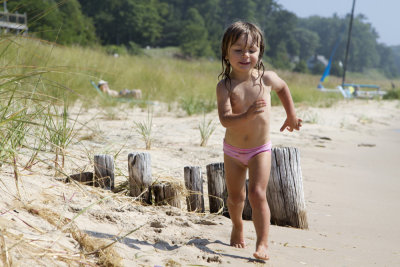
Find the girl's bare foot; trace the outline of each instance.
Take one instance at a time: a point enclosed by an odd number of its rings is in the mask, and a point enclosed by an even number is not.
[[[237,248],[245,248],[246,245],[244,241],[243,233],[243,229],[241,226],[241,228],[233,226],[232,229],[231,236],[230,245]]]
[[[261,245],[259,245],[256,250],[256,252],[252,255],[256,258],[262,260],[269,260],[269,257],[267,251],[268,253],[268,249],[267,246]]]

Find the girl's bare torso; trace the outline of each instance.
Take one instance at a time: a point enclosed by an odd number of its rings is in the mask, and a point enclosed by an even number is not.
[[[230,100],[233,114],[239,114],[247,111],[250,106],[258,99],[265,99],[266,105],[263,112],[259,114],[252,120],[245,120],[240,124],[226,129],[225,142],[233,146],[240,148],[254,148],[266,144],[270,138],[269,134],[270,122],[271,99],[270,95],[271,87],[264,84],[259,77],[253,77],[253,79],[249,81],[243,81],[243,82],[232,80],[230,88],[231,88]]]

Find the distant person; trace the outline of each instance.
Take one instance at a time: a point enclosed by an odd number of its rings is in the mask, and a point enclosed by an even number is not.
[[[109,88],[108,82],[104,81],[105,80],[100,80],[98,84],[99,89],[104,93],[109,95],[112,96],[118,96],[119,94],[118,92]]]
[[[98,86],[99,88],[102,92],[114,97],[132,97],[137,99],[141,99],[142,97],[142,93],[140,89],[134,89],[130,90],[128,89],[124,89],[119,92],[116,91],[109,88],[108,82],[104,81],[105,80],[101,80],[98,82]]]
[[[353,96],[356,97],[360,96],[359,95],[360,90],[360,86],[358,85],[357,84],[354,88]]]
[[[231,245],[238,248],[245,248],[242,215],[246,193],[245,187],[246,181],[246,171],[249,170],[249,198],[252,209],[252,215],[257,237],[256,250],[253,255],[257,259],[268,260],[268,240],[270,220],[270,212],[266,197],[266,193],[271,167],[271,156],[270,125],[271,99],[270,92],[275,91],[283,104],[287,117],[279,131],[287,130],[291,132],[300,129],[302,122],[296,115],[292,98],[287,84],[274,71],[265,71],[262,61],[264,49],[264,42],[262,34],[259,28],[251,23],[239,21],[228,27],[223,35],[221,57],[223,69],[221,74],[222,78],[216,88],[219,118],[221,123],[226,129],[223,145],[224,157],[224,163],[228,196],[227,203],[230,217],[233,225],[230,240]]]

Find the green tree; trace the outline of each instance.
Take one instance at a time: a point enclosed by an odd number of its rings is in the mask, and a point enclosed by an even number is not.
[[[397,77],[400,76],[400,45],[396,46],[391,46],[390,48],[392,52],[393,56],[393,58],[395,62]],[[383,63],[382,59],[381,61],[381,65]]]
[[[225,27],[237,20],[241,20],[250,21],[254,22],[256,17],[255,15],[256,11],[256,3],[252,0],[220,0],[220,5],[222,14],[221,15],[221,21]]]
[[[93,19],[96,29],[96,33],[100,38],[103,44],[129,45],[130,40],[140,45],[154,45],[160,37],[162,29],[162,19],[159,12],[163,10],[158,8],[159,1],[155,0],[118,0],[108,1],[86,0],[80,0],[83,12]]]
[[[296,65],[294,69],[293,70],[294,72],[307,73],[309,72],[306,62],[304,60],[300,60]]]
[[[294,37],[297,42],[298,42],[299,46],[299,56],[300,60],[305,60],[305,61],[315,54],[317,47],[318,49],[319,43],[319,37],[316,33],[311,31],[304,28],[296,28],[293,32]]]
[[[181,45],[180,46],[183,53],[192,57],[211,56],[213,55],[210,45],[207,39],[208,38],[208,34],[203,18],[195,8],[189,8],[187,15],[187,19],[184,24],[185,24],[180,34]]]
[[[8,9],[12,12],[27,13],[28,21],[29,33],[39,38],[63,44],[89,44],[96,41],[93,24],[91,20],[83,15],[78,0],[73,0],[57,2],[54,0],[44,0],[40,1],[32,0],[20,0],[18,1],[7,1]]]
[[[371,24],[362,22],[367,18],[361,14],[354,19],[349,53],[348,70],[359,72],[361,72],[365,69],[372,68],[379,65],[379,56],[377,48],[377,40],[378,36],[374,28],[372,28]]]
[[[392,78],[400,76],[400,70],[396,65],[396,57],[392,49],[386,45],[380,44],[377,47],[377,48],[379,55],[379,67],[382,71],[387,77]]]
[[[317,49],[317,53],[329,58],[337,42],[340,42],[334,56],[334,60],[344,62],[346,50],[347,36],[350,18],[348,14],[345,18],[341,18],[334,14],[331,18],[323,18],[318,16],[314,16],[304,19],[299,19],[299,23],[298,26],[305,28],[318,34],[320,41],[320,43]],[[349,51],[349,55],[347,69],[351,71],[360,72],[367,68],[377,67],[379,63],[379,56],[377,48],[377,35],[375,30],[371,24],[365,22],[366,18],[364,15],[360,14],[354,18]]]

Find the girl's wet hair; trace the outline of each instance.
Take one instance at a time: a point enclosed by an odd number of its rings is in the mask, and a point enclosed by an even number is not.
[[[230,47],[235,44],[243,33],[247,44],[248,37],[250,36],[252,41],[251,46],[255,45],[258,46],[260,51],[258,61],[255,67],[258,70],[262,70],[261,78],[263,76],[265,68],[262,59],[265,47],[264,42],[263,36],[261,30],[255,25],[249,22],[237,21],[231,25],[226,29],[222,40],[221,47],[221,55],[222,71],[218,77],[224,80],[225,84],[231,81],[230,74],[232,70],[231,66],[229,62],[226,58]]]

